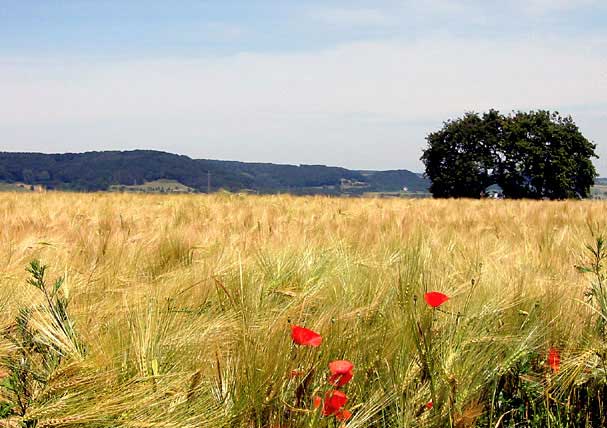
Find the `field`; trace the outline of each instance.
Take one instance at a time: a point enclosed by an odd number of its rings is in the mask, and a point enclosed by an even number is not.
[[[591,187],[591,196],[595,199],[606,199],[607,197],[607,185],[603,184],[595,184],[595,185]]]
[[[196,190],[187,186],[186,186],[175,180],[163,179],[150,181],[140,185],[112,185],[109,187],[109,191],[129,192],[141,192],[164,193],[190,193]]]
[[[0,192],[28,192],[32,191],[32,186],[24,184],[25,183],[8,183],[0,181]]]
[[[603,291],[602,250],[591,253],[607,223],[607,203],[599,201],[560,202],[374,199],[275,196],[28,193],[0,193],[0,291],[2,336],[0,343],[0,426],[13,427],[340,427],[550,427],[605,426],[607,342],[605,338],[606,295]],[[336,359],[354,363],[353,379],[340,388],[347,396],[351,418],[342,422],[312,405],[330,389],[328,363]],[[316,348],[294,344],[290,334],[294,324],[322,334],[322,344]],[[427,291],[442,291],[450,300],[434,310],[422,298]],[[43,273],[32,259],[49,266]]]

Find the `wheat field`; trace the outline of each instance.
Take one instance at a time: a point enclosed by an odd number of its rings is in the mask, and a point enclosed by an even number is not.
[[[607,350],[601,250],[591,253],[607,224],[607,203],[596,201],[575,202],[371,199],[242,195],[30,194],[0,193],[0,300],[3,333],[0,344],[0,426],[21,427],[353,427],[428,427],[601,426],[607,419],[605,411]],[[343,387],[351,417],[343,422],[314,408],[313,397],[325,395],[329,361],[345,359],[354,363],[354,377]],[[323,344],[315,348],[295,345],[290,337],[293,324],[321,333]],[[439,309],[431,309],[422,298],[427,291],[440,291],[450,297]],[[42,284],[32,279],[32,260],[47,266]],[[558,350],[560,367],[548,363],[549,349]],[[60,288],[51,287],[62,276]]]

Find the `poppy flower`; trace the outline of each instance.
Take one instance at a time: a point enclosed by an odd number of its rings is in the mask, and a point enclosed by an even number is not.
[[[335,416],[337,420],[344,422],[348,420],[352,415],[352,414],[349,410],[345,409],[340,409]]]
[[[426,409],[432,409],[433,407],[433,401],[431,400],[425,405]]]
[[[306,346],[317,347],[321,345],[322,341],[322,336],[315,332],[311,330],[298,326],[292,326],[291,328],[292,330],[291,335],[293,342],[299,345]]]
[[[444,303],[449,300],[448,296],[442,293],[432,291],[434,292],[429,292],[424,294],[424,298],[427,304],[432,307],[435,308],[440,306]]]
[[[294,378],[299,377],[304,375],[304,372],[300,370],[294,369],[293,371],[292,369],[289,376],[292,378]]]
[[[352,371],[354,367],[350,361],[346,360],[337,360],[329,363],[329,367],[331,375],[328,381],[330,384],[336,387],[340,387],[348,383],[352,379],[353,375]]]
[[[324,401],[323,410],[323,415],[325,416],[336,415],[343,406],[347,403],[348,399],[346,395],[342,392],[338,390],[331,390],[326,392]]]
[[[318,396],[314,395],[316,396],[313,396],[313,407],[314,409],[318,409],[321,406],[322,402],[322,398]]]
[[[548,363],[551,369],[556,373],[559,371],[560,367],[560,354],[557,348],[550,348],[548,354]]]

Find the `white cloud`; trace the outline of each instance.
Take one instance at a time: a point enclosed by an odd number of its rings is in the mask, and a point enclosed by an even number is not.
[[[591,125],[591,138],[598,142],[607,135],[607,127],[595,118],[607,115],[607,77],[604,73],[603,40],[550,39],[497,41],[440,38],[409,43],[367,43],[351,44],[313,53],[287,54],[246,54],[197,60],[165,60],[104,63],[68,62],[0,61],[0,141],[30,149],[63,151],[84,148],[156,147],[198,156],[281,162],[313,162],[362,167],[406,167],[420,170],[418,159],[425,135],[444,120],[470,110],[550,108],[579,117]],[[590,117],[587,106],[594,106]]]
[[[426,118],[467,109],[548,107],[602,103],[606,98],[604,62],[599,45],[587,42],[582,47],[574,40],[524,40],[500,43],[485,41],[435,39],[411,44],[383,43],[351,44],[315,53],[289,54],[241,54],[229,57],[198,60],[168,60],[88,64],[76,62],[56,63],[30,62],[0,69],[0,122],[110,117],[120,117],[217,113],[240,114],[255,112],[342,114],[365,112],[409,118]]]

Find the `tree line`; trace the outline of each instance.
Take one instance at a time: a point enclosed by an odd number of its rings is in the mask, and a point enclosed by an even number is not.
[[[252,163],[203,159],[192,159],[188,157],[169,153],[145,150],[129,151],[111,151],[56,154],[0,152],[0,182],[20,182],[32,185],[41,185],[48,189],[84,191],[103,191],[114,185],[138,185],[161,179],[175,180],[200,192],[206,192],[210,173],[212,192],[221,189],[236,191],[245,189],[265,193],[287,192],[301,194],[313,193],[340,194],[342,180],[364,183],[365,187],[348,189],[349,193],[368,191],[394,191],[406,186],[413,191],[426,191],[428,184],[426,180],[409,171],[404,170],[386,171],[359,171],[321,165],[285,165],[266,163]]]

